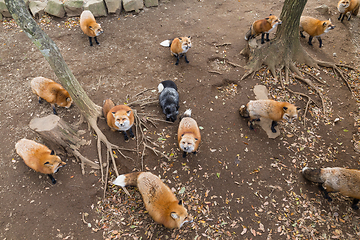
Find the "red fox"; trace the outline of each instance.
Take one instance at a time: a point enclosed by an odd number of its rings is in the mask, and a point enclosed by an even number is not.
[[[34,170],[41,173],[48,175],[54,185],[57,181],[53,178],[52,174],[58,172],[59,168],[65,166],[66,164],[65,162],[61,161],[60,157],[56,156],[54,152],[44,145],[38,143],[34,141],[26,139],[21,139],[16,143],[15,148],[18,155],[24,160],[25,164]]]
[[[321,21],[315,18],[307,16],[301,16],[300,21],[300,27],[299,25],[300,33],[301,37],[305,38],[304,34],[303,36],[303,31],[307,32],[309,35],[309,39],[308,44],[312,46],[312,41],[313,37],[317,38],[319,42],[319,48],[321,48],[322,44],[322,40],[320,36],[325,33],[326,33],[335,28],[334,24],[333,26],[330,19],[325,21]]]
[[[261,44],[264,44],[264,37],[266,33],[266,41],[270,41],[269,37],[269,33],[274,29],[277,28],[275,27],[283,22],[275,16],[274,15],[270,15],[270,16],[264,19],[255,21],[251,26],[249,31],[246,33],[245,40],[247,41],[261,34],[262,34],[261,39]]]
[[[92,39],[93,36],[97,45],[101,45],[100,44],[97,39],[97,35],[98,36],[103,33],[103,29],[101,28],[100,24],[96,23],[96,21],[92,13],[88,10],[84,10],[80,16],[80,25],[81,29],[89,38],[90,46],[93,46]]]
[[[176,197],[167,185],[162,182],[160,178],[149,172],[134,172],[132,173],[126,174],[118,176],[113,183],[114,184],[121,187],[130,186],[137,186],[143,198],[143,200],[146,209],[155,222],[162,224],[167,228],[171,229],[176,228],[181,228],[182,225],[187,222],[192,222],[192,218],[188,214],[186,209],[183,205],[182,200],[178,201]]]
[[[348,21],[350,20],[352,15],[357,16],[357,15],[359,11],[360,1],[358,0],[340,0],[337,7],[340,14],[338,18],[338,20],[342,19],[341,20],[342,23],[345,16],[346,16],[349,11],[350,13],[347,19]]]
[[[342,195],[354,198],[353,202],[351,207],[356,210],[360,208],[356,205],[359,201],[360,197],[360,170],[351,169],[347,169],[339,167],[329,168],[314,168],[304,167],[302,170],[304,177],[310,181],[319,183],[319,187],[323,194],[326,199],[330,202],[333,199],[327,194],[333,192],[340,192]]]
[[[42,77],[35,77],[35,78],[31,80],[31,88],[33,92],[34,93],[38,96],[39,102],[40,103],[41,103],[43,99],[50,103],[52,107],[53,111],[54,114],[57,115],[57,112],[55,108],[55,104],[62,107],[68,108],[70,107],[72,103],[72,99],[68,92],[59,84],[50,79]]]
[[[191,38],[190,36],[186,37],[182,37],[176,38],[172,40],[164,40],[164,41],[160,43],[160,45],[166,47],[170,47],[171,53],[171,55],[176,57],[177,59],[175,65],[178,65],[179,61],[182,56],[186,57],[185,58],[186,63],[190,63],[189,62],[186,55],[187,51],[192,47]]]
[[[181,150],[183,150],[183,157],[185,158],[187,153],[192,153],[190,152],[196,153],[196,152],[201,141],[201,137],[199,128],[196,121],[192,118],[191,117],[191,109],[187,109],[181,117],[181,120],[179,124],[178,133],[178,143]]]
[[[277,126],[277,121],[286,120],[290,123],[292,123],[292,120],[297,118],[297,114],[300,109],[299,107],[295,107],[293,104],[286,102],[279,102],[272,100],[266,99],[268,100],[252,100],[248,103],[246,105],[242,105],[239,110],[240,115],[245,118],[250,118],[250,129],[253,130],[253,121],[260,121],[260,117],[267,118],[273,120],[272,123],[271,129],[273,133],[277,133],[276,132],[275,126]]]
[[[122,131],[124,135],[125,141],[128,141],[129,139],[126,132],[128,129],[129,131],[131,139],[135,137],[133,131],[132,132],[132,127],[134,123],[134,116],[133,111],[129,106],[123,105],[117,105],[116,107],[112,100],[108,99],[104,101],[103,108],[103,113],[109,127],[114,131]]]

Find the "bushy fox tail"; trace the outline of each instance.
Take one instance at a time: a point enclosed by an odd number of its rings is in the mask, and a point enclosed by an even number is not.
[[[103,115],[105,118],[106,120],[107,116],[107,115],[111,108],[112,108],[116,105],[114,103],[111,99],[108,99],[104,100],[102,111],[103,111]]]
[[[160,45],[166,47],[170,47],[172,42],[172,40],[165,40],[161,42]]]
[[[137,186],[137,182],[138,176],[139,176],[141,172],[135,172],[131,173],[120,175],[113,181],[113,184],[121,187],[130,186]]]

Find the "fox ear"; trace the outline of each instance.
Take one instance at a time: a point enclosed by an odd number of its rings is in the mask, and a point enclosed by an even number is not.
[[[113,117],[115,118],[115,116],[116,112],[112,112]]]
[[[266,19],[265,17],[265,20],[269,20],[268,16]]]
[[[179,200],[178,205],[183,205],[183,204],[182,200]]]
[[[299,111],[301,108],[299,107],[295,108]]]
[[[182,37],[179,37],[179,40],[182,41]]]
[[[50,154],[51,155],[55,155],[55,153],[53,149]]]
[[[288,108],[287,107],[283,107],[283,109],[285,112]]]
[[[188,36],[189,39],[191,39],[191,36]]]
[[[131,110],[127,111],[127,116],[130,116],[131,112]]]
[[[171,212],[171,217],[175,220],[179,218],[179,217],[175,212]]]

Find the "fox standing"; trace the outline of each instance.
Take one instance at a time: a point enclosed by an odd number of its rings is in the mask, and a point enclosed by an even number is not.
[[[171,53],[171,55],[176,57],[177,59],[175,65],[178,65],[180,58],[184,56],[186,63],[190,63],[189,62],[186,55],[187,51],[192,47],[191,38],[190,36],[186,37],[182,37],[176,38],[172,40],[164,40],[164,41],[160,43],[160,45],[166,47],[170,47]]]
[[[135,137],[133,131],[132,132],[132,127],[134,123],[134,115],[133,111],[129,106],[123,105],[117,105],[116,107],[112,100],[108,99],[104,101],[103,108],[103,114],[106,120],[108,125],[111,129],[113,131],[121,131],[123,132],[125,141],[128,141],[129,139],[126,132],[128,129],[130,134],[131,139]]]
[[[357,16],[359,11],[360,4],[360,0],[340,0],[337,7],[340,14],[338,18],[339,21],[341,18],[341,22],[343,22],[343,20],[347,14],[348,12],[349,14],[349,15],[347,19],[348,21],[350,20],[352,15],[355,16]]]
[[[70,107],[72,103],[72,99],[67,91],[59,84],[50,79],[42,77],[34,77],[36,78],[32,79],[30,84],[31,86],[32,91],[37,95],[39,99],[39,103],[41,103],[43,99],[50,103],[52,107],[53,111],[54,114],[57,115],[57,112],[55,108],[55,104],[62,107],[68,108]]]
[[[166,116],[166,121],[170,121],[175,122],[177,118],[179,106],[179,96],[175,82],[174,82],[170,80],[166,80],[161,82],[158,86],[158,90],[160,94],[159,97],[159,101],[162,108],[163,112]]]
[[[306,167],[302,169],[303,176],[310,181],[319,183],[319,187],[322,192],[324,196],[328,201],[332,201],[332,200],[328,193],[333,192],[340,192],[342,195],[354,198],[353,202],[351,207],[356,210],[360,208],[356,205],[359,201],[360,197],[360,170],[341,168],[342,167],[326,168],[312,168]]]
[[[27,166],[38,172],[48,175],[54,185],[57,181],[53,178],[52,174],[57,172],[61,166],[67,165],[65,162],[61,161],[60,157],[56,156],[54,152],[44,145],[38,143],[34,141],[26,139],[21,139],[16,143],[15,148],[17,153],[24,161]]]
[[[97,35],[98,36],[103,33],[103,29],[101,28],[100,24],[96,23],[96,21],[92,13],[88,10],[84,10],[80,16],[80,27],[83,32],[89,37],[90,46],[93,46],[92,39],[93,36],[97,45],[101,45],[100,44],[97,39]]]
[[[332,24],[330,19],[328,20],[322,21],[312,17],[306,16],[301,16],[300,21],[300,27],[299,25],[300,33],[301,37],[305,38],[304,34],[303,36],[303,31],[307,32],[309,35],[309,39],[308,44],[312,46],[312,40],[315,36],[318,39],[319,43],[319,48],[321,48],[322,44],[322,42],[321,35],[328,32],[336,27]]]
[[[135,172],[132,173],[121,175],[117,177],[113,184],[123,187],[128,186],[137,186],[143,198],[143,200],[146,209],[155,222],[162,224],[167,228],[173,229],[174,228],[180,228],[184,223],[192,221],[191,217],[189,217],[186,209],[183,205],[182,200],[178,201],[176,197],[167,185],[162,182],[160,178],[149,172]]]
[[[178,133],[178,143],[180,148],[183,152],[183,157],[185,158],[187,153],[192,153],[190,152],[196,153],[196,152],[201,141],[201,137],[199,128],[196,121],[191,117],[191,109],[187,109],[181,117],[181,120],[179,124]]]
[[[296,119],[298,115],[297,114],[299,109],[292,104],[287,102],[279,102],[272,100],[267,99],[265,100],[252,100],[248,103],[246,105],[242,105],[239,110],[240,115],[245,118],[250,118],[250,129],[254,130],[253,129],[253,121],[260,121],[260,117],[267,118],[273,120],[272,123],[271,129],[273,133],[277,133],[276,132],[275,126],[277,126],[277,121],[286,120],[291,123],[293,119]]]
[[[245,40],[247,41],[261,34],[262,34],[261,39],[261,44],[265,44],[264,38],[266,34],[266,41],[270,41],[269,37],[269,33],[278,25],[282,23],[282,21],[275,16],[274,15],[270,15],[270,16],[264,19],[255,21],[251,26],[249,31],[246,33]]]

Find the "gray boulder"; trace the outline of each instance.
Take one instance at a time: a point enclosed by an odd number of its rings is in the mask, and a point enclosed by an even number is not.
[[[123,7],[126,12],[135,11],[135,12],[139,12],[140,9],[143,9],[144,5],[144,4],[143,0],[123,0]]]
[[[149,7],[158,6],[158,0],[144,0],[145,7]]]
[[[102,1],[104,0],[90,0],[86,2],[84,6],[84,10],[88,10],[92,12],[92,14],[96,17],[107,16],[107,13],[105,3]]]
[[[45,9],[43,10],[50,15],[55,16],[61,18],[63,18],[65,15],[65,10],[63,4],[63,3],[58,0],[49,0]]]
[[[329,13],[329,7],[327,5],[323,4],[324,5],[321,5],[315,8],[315,10],[319,11],[320,13],[324,15]]]
[[[121,11],[122,5],[122,1],[120,0],[105,0],[105,3],[109,14],[113,14],[114,13],[119,14]]]
[[[3,17],[11,17],[11,14],[9,12],[7,8],[4,0],[0,0],[0,15],[1,13]]]
[[[29,3],[29,7],[30,11],[35,18],[39,18],[43,16],[41,15],[44,15],[44,9],[45,9],[47,4],[45,2],[37,1],[30,1]]]
[[[83,5],[84,7],[84,1],[82,0],[68,0],[64,2],[64,8],[66,13],[68,17],[71,17],[80,16],[83,10],[84,10]]]

